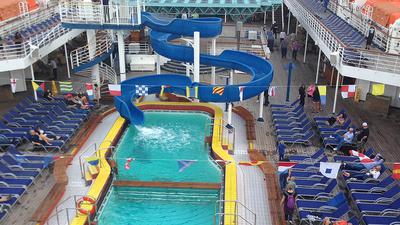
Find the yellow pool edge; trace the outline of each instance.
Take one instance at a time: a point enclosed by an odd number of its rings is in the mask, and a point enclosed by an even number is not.
[[[217,106],[211,104],[205,103],[168,102],[145,102],[143,103],[138,103],[137,106],[152,105],[174,105],[201,106],[209,108],[214,111],[214,121],[212,143],[212,150],[220,159],[226,162],[225,170],[224,201],[225,199],[224,208],[224,225],[236,225],[236,218],[235,213],[237,197],[237,170],[235,161],[232,156],[229,155],[227,151],[222,148],[221,137],[223,126],[222,122],[223,116],[223,110]],[[105,139],[99,147],[99,153],[101,166],[99,170],[99,174],[89,190],[88,195],[97,199],[101,194],[110,176],[111,169],[105,157],[111,144],[114,140],[114,139],[123,127],[125,120],[120,116],[109,131]],[[71,225],[84,225],[87,220],[87,215],[78,215],[72,220]]]

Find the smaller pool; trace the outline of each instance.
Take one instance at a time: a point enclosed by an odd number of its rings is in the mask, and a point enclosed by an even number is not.
[[[215,206],[220,194],[218,190],[196,189],[176,189],[154,188],[113,187],[105,203],[98,220],[99,225],[214,225]]]

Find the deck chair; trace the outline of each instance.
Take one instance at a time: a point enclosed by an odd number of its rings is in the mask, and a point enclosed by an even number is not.
[[[297,206],[298,210],[303,210],[312,209],[323,210],[324,205],[325,206],[332,207],[339,207],[342,203],[348,204],[346,198],[346,197],[342,191],[332,198],[328,199],[325,201],[306,200],[300,199],[296,201]]]
[[[272,104],[270,105],[271,109],[276,110],[284,108],[295,108],[296,106],[300,101],[300,99],[296,99],[295,101],[289,104]]]
[[[316,151],[313,155],[309,156],[303,155],[297,155],[289,156],[289,160],[291,161],[295,161],[310,160],[316,160],[322,156],[323,154],[324,156],[324,150],[325,149],[321,148],[320,149]]]
[[[311,145],[311,143],[310,139],[313,137],[314,133],[312,130],[309,130],[308,132],[301,136],[281,137],[277,137],[279,143],[281,141],[285,143],[291,143],[292,145],[297,144]]]

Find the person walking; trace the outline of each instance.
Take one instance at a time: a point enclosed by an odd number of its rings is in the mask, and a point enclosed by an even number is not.
[[[275,39],[277,39],[278,29],[278,23],[277,25],[276,21],[274,21],[272,26],[271,29],[272,30],[275,37]]]
[[[294,40],[292,44],[292,56],[293,60],[297,60],[297,53],[300,48],[300,46],[297,40]]]
[[[369,50],[371,45],[372,45],[373,40],[375,33],[375,28],[371,25],[371,21],[370,23],[370,27],[368,33],[367,39],[366,41],[366,45],[367,46],[364,48]]]
[[[300,105],[304,106],[305,102],[306,93],[305,89],[305,85],[303,84],[299,87],[298,91],[299,93]]]
[[[286,40],[286,33],[283,31],[281,31],[280,34],[280,39],[281,43],[285,38]]]
[[[266,35],[267,37],[267,47],[269,48],[270,52],[273,52],[274,44],[274,35],[272,31],[268,31]]]
[[[281,49],[282,58],[286,58],[288,45],[288,41],[286,38],[282,40],[280,45]]]
[[[52,73],[53,75],[52,80],[57,80],[58,76],[58,70],[57,72],[58,67],[56,62],[55,59],[51,59],[49,63],[49,66],[53,67],[52,68]]]

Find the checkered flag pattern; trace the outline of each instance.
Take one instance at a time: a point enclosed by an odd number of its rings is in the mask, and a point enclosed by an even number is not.
[[[144,96],[148,95],[148,87],[145,85],[135,85],[135,94],[139,96]]]

